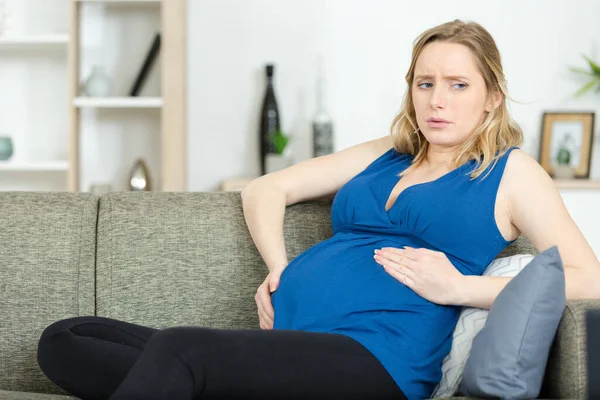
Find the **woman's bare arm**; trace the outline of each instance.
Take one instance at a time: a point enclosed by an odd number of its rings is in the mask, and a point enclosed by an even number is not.
[[[269,270],[284,269],[288,262],[286,254],[283,232],[283,220],[286,206],[313,199],[331,197],[347,182],[385,152],[393,146],[390,136],[380,138],[362,143],[332,154],[307,160],[280,171],[265,175],[250,182],[241,192],[244,215],[250,234]]]
[[[555,245],[557,246],[565,269],[566,291],[567,299],[581,299],[600,298],[600,262],[569,214],[553,181],[541,166],[531,157],[522,151],[514,150],[509,157],[502,182],[508,199],[510,219],[512,223],[523,235],[529,239],[539,252]],[[459,304],[485,308],[489,308],[498,294],[511,278],[493,277],[467,277]]]

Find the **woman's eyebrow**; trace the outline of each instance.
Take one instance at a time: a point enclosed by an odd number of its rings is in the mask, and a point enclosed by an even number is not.
[[[459,75],[447,75],[443,77],[447,79],[453,79],[470,81],[469,80],[467,77]],[[429,74],[419,74],[421,75],[416,75],[414,79],[416,80],[419,79],[430,79],[434,77],[433,75]]]

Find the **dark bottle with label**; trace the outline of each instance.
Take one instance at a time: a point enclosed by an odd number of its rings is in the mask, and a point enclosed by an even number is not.
[[[316,93],[317,95],[317,110],[313,118],[312,124],[313,138],[313,156],[316,157],[322,156],[333,153],[333,123],[331,118],[326,109],[325,102],[324,88],[325,84],[324,74],[321,59],[319,58]]]
[[[265,155],[271,153],[276,153],[272,140],[272,136],[280,129],[281,121],[281,116],[278,108],[274,90],[273,76],[274,74],[274,65],[268,64],[266,67],[266,75],[267,85],[262,106],[260,122],[260,130],[259,134],[260,138],[260,171],[261,175],[265,175]]]

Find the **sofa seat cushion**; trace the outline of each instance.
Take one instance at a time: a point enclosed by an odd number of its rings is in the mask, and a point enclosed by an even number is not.
[[[77,400],[78,398],[70,396],[56,395],[52,394],[36,393],[29,392],[11,391],[6,391],[0,390],[0,400]]]

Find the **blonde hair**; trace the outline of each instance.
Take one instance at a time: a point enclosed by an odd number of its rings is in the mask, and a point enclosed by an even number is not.
[[[425,160],[428,150],[429,144],[418,128],[416,121],[416,114],[412,97],[412,89],[416,61],[426,45],[433,42],[444,42],[462,44],[471,50],[477,61],[478,68],[484,79],[489,98],[492,92],[501,92],[503,95],[501,103],[487,114],[484,120],[467,139],[451,161],[458,167],[471,160],[476,160],[479,164],[471,173],[471,179],[477,178],[489,165],[506,152],[509,147],[521,145],[523,138],[522,130],[509,114],[506,104],[507,88],[499,51],[494,40],[488,31],[476,22],[464,22],[457,19],[434,27],[422,33],[414,42],[411,64],[405,78],[408,85],[401,110],[393,120],[390,131],[396,150],[401,153],[411,153],[414,157],[412,165],[402,172],[401,176],[417,167]]]

